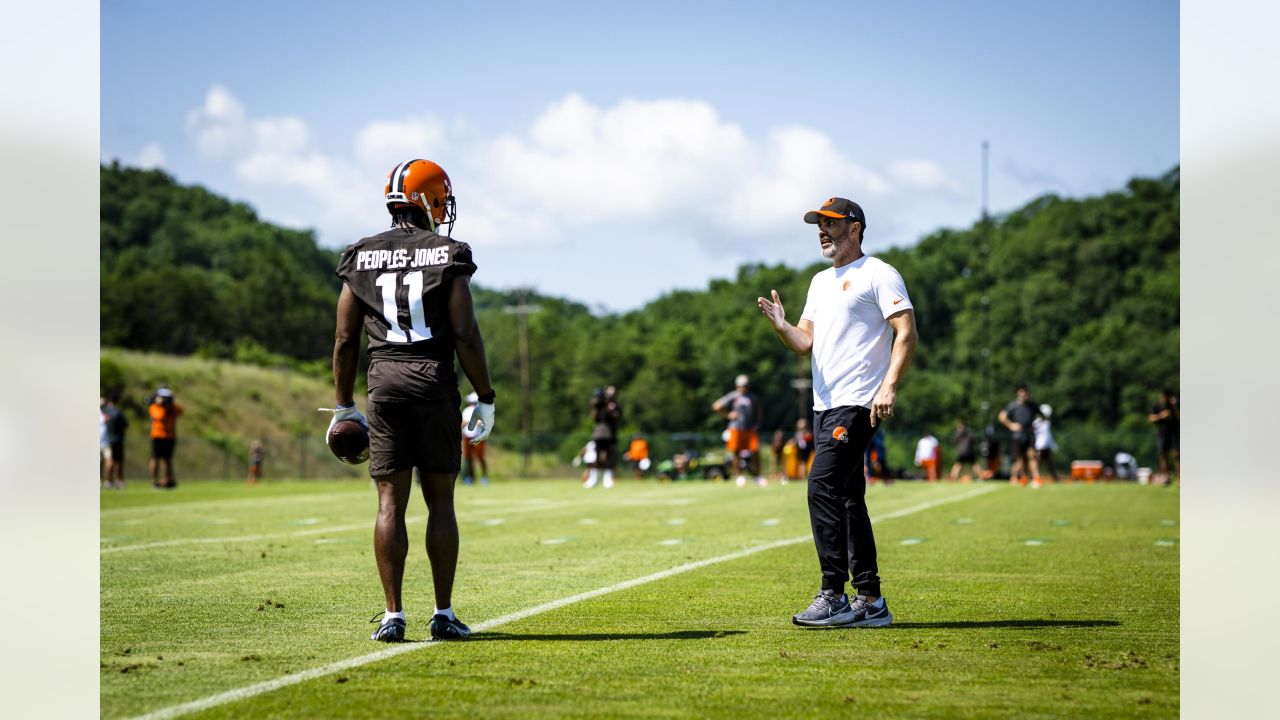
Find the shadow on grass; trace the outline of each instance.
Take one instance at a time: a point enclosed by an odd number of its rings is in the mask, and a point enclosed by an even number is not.
[[[469,638],[468,642],[485,641],[597,641],[620,640],[691,640],[710,639],[745,634],[745,631],[735,630],[697,630],[656,633],[576,633],[554,634],[519,634],[495,632],[478,633]]]
[[[889,628],[914,629],[967,629],[990,628],[1079,628],[1120,626],[1121,622],[1113,620],[1068,620],[1046,619],[1022,619],[1018,620],[986,620],[930,622],[895,622]]]

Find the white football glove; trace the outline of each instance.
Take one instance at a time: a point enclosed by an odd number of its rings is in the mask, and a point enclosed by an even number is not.
[[[350,407],[318,408],[318,411],[329,412],[334,413],[325,434],[326,446],[334,426],[339,422],[347,420],[355,420],[365,427],[367,432],[368,426],[366,418],[354,405]]]
[[[484,441],[492,432],[494,421],[495,405],[491,403],[478,402],[467,426],[468,433],[475,432],[478,424],[480,428],[480,432],[470,439],[470,443],[474,445]]]

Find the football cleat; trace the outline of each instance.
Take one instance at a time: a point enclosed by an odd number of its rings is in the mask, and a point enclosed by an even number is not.
[[[404,620],[399,618],[392,618],[384,621],[375,632],[371,635],[371,639],[382,642],[403,642],[405,638],[405,633],[406,625]]]
[[[466,640],[471,632],[470,628],[455,617],[451,619],[442,614],[437,614],[432,617],[431,624],[431,634],[434,640]]]

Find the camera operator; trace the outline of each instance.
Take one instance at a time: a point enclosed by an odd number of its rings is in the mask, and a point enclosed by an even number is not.
[[[607,489],[613,487],[613,471],[617,461],[617,434],[622,416],[622,410],[617,400],[617,388],[611,385],[604,390],[596,389],[592,399],[593,440],[596,448],[596,460],[589,473],[585,488],[591,488],[595,486],[603,470],[603,487]]]
[[[172,465],[172,459],[176,441],[176,423],[183,410],[174,400],[173,392],[166,386],[162,385],[148,400],[151,423],[151,448],[150,471],[154,488],[173,489],[177,486]],[[159,481],[159,471],[163,465],[164,482]]]

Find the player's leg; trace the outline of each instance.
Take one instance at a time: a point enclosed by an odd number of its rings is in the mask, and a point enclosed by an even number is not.
[[[115,475],[114,479],[115,487],[120,488],[125,487],[124,472],[124,463],[125,459],[124,442],[121,441],[112,445],[113,470]]]
[[[379,503],[374,535],[375,556],[385,598],[388,613],[403,613],[402,590],[405,565],[409,544],[405,518],[412,487],[412,469],[406,469],[374,478],[377,485]]]
[[[460,539],[454,504],[454,489],[460,466],[461,415],[456,401],[414,406],[418,420],[419,434],[415,461],[419,469],[422,492],[428,508],[428,519],[426,531],[426,548],[432,571],[435,606],[431,623],[431,637],[440,640],[464,640],[470,635],[470,629],[458,619],[452,608],[452,592],[456,575]]]
[[[436,607],[442,609],[451,607],[451,595],[455,577],[459,544],[459,534],[454,506],[454,483],[456,476],[448,473],[422,473],[421,478],[422,491],[429,511],[426,534],[426,547],[432,570]]]
[[[1024,454],[1026,465],[1029,469],[1029,474],[1031,486],[1037,488],[1041,486],[1038,461],[1038,456],[1033,444],[1029,444]]]
[[[475,446],[475,460],[479,463],[481,475],[480,479],[481,485],[488,485],[489,480],[488,475],[486,453],[486,442],[481,442]]]
[[[159,438],[151,438],[151,455],[149,459],[149,470],[153,487],[159,487],[159,459],[158,455],[159,449]]]
[[[473,483],[475,478],[474,473],[474,448],[464,439],[462,447],[462,466],[461,477],[463,484],[469,485]]]
[[[602,475],[602,487],[606,489],[612,488],[614,484],[614,470],[617,460],[617,454],[616,439],[613,439],[608,442],[606,450],[603,456],[604,461]]]
[[[793,623],[806,626],[830,626],[843,624],[848,618],[850,607],[844,589],[849,570],[848,553],[848,525],[846,517],[846,497],[848,490],[848,480],[845,474],[854,462],[861,464],[860,454],[855,458],[849,444],[833,438],[833,432],[842,425],[847,407],[817,412],[815,420],[815,454],[809,477],[807,497],[812,531],[822,577],[820,591],[809,608],[792,617]]]
[[[404,640],[406,624],[405,609],[402,603],[402,587],[409,542],[405,518],[411,494],[413,462],[410,450],[416,437],[413,418],[406,405],[371,401],[366,405],[369,436],[369,472],[378,489],[378,510],[374,531],[375,560],[383,589],[386,612],[379,627],[372,635],[372,639],[385,642],[399,642]]]

